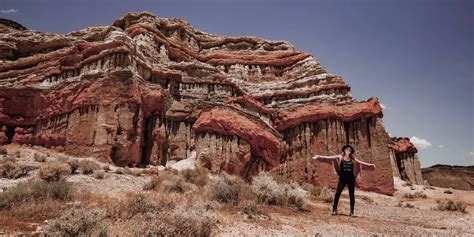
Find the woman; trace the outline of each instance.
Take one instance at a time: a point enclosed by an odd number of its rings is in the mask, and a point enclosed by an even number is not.
[[[355,200],[354,193],[356,181],[360,181],[361,177],[361,170],[374,170],[376,165],[357,160],[353,155],[355,151],[353,147],[349,145],[345,145],[342,149],[343,153],[338,155],[331,156],[327,156],[315,155],[312,159],[322,162],[328,163],[333,165],[334,171],[338,176],[339,174],[339,179],[333,203],[332,214],[335,215],[337,214],[337,209],[339,198],[345,186],[348,185],[349,192],[350,198],[350,216],[354,216],[354,210]]]

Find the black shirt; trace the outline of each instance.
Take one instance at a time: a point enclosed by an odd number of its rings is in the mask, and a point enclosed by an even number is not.
[[[351,159],[347,161],[343,159],[341,159],[340,170],[341,176],[349,177],[353,177],[354,176],[353,171],[353,164],[352,159]]]

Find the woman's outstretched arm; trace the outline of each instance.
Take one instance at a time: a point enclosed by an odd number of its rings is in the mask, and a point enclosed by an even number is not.
[[[361,164],[362,168],[362,169],[367,170],[375,170],[375,166],[376,168],[375,164],[373,164],[361,161],[362,160],[355,159],[357,162]]]
[[[326,156],[316,155],[311,158],[313,159],[323,161],[331,161],[340,157],[342,155]]]

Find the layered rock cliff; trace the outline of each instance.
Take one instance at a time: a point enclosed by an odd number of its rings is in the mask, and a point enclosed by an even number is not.
[[[426,168],[422,168],[421,170],[423,177],[428,183],[429,185],[441,187],[446,188],[451,188],[465,190],[474,190],[474,166],[457,166],[437,164]]]
[[[392,164],[393,176],[402,178],[402,180],[409,181],[416,184],[423,185],[423,181],[421,169],[421,165],[417,155],[418,150],[413,143],[411,143],[409,137],[391,137],[389,144],[390,150],[390,157]]]
[[[117,20],[110,26],[96,26],[63,35],[38,32],[24,29],[20,24],[0,20],[0,142],[38,145],[80,156],[91,156],[123,166],[163,165],[185,159],[196,152],[197,164],[216,172],[224,171],[250,178],[261,170],[276,172],[294,180],[335,187],[338,179],[328,165],[312,162],[311,157],[316,154],[330,155],[339,153],[343,144],[351,144],[356,148],[356,158],[376,164],[377,169],[363,174],[360,188],[387,194],[393,194],[392,166],[390,158],[389,139],[382,122],[382,110],[376,96],[360,102],[352,98],[350,86],[339,76],[330,73],[309,54],[299,51],[287,42],[266,40],[253,37],[223,37],[199,31],[180,19],[159,18],[146,12],[129,14]]]

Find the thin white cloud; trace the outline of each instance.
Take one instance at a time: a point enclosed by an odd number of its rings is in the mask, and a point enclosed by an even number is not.
[[[474,156],[474,151],[471,151],[467,154],[470,156]]]
[[[14,13],[18,12],[18,9],[9,9],[5,10],[3,9],[1,10],[0,11],[3,15],[4,14]]]
[[[417,148],[422,149],[432,146],[432,144],[428,141],[424,139],[416,137],[417,136],[412,136],[410,139],[410,140]]]
[[[390,110],[392,108],[387,106],[382,103],[380,103],[381,108],[384,109]]]
[[[442,145],[438,145],[438,148],[444,148],[446,146]]]

